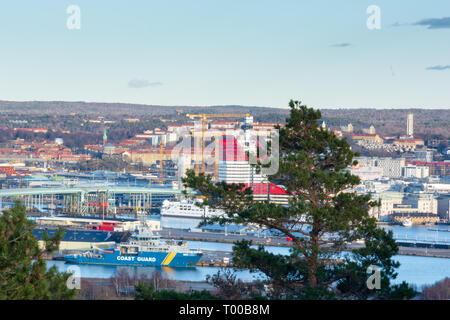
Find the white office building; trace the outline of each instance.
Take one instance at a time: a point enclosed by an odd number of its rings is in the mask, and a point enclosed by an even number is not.
[[[251,166],[248,162],[242,161],[220,161],[218,173],[219,173],[219,181],[223,181],[227,183],[244,183],[248,184],[261,183],[267,183],[267,179],[264,178],[261,174],[256,172],[256,169]]]
[[[372,180],[376,180],[380,179],[383,175],[383,168],[371,166],[359,166],[351,168],[351,172],[352,174],[357,176],[362,180],[360,181]]]
[[[429,167],[425,166],[421,166],[409,165],[404,167],[403,166],[402,172],[403,170],[403,177],[406,178],[425,178],[429,176]]]
[[[356,159],[361,167],[375,167],[382,168],[384,177],[395,178],[401,178],[403,173],[401,168],[405,167],[405,158],[392,158],[388,157],[384,158],[372,157],[358,157]]]
[[[438,214],[438,202],[436,198],[433,194],[408,194],[400,192],[383,192],[385,193],[372,194],[372,200],[381,200],[381,206],[372,208],[370,210],[370,214],[381,220],[387,220],[391,214],[405,214],[405,215],[417,213],[421,213]]]

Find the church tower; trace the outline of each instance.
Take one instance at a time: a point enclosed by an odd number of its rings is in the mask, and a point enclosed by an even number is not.
[[[104,146],[107,142],[107,139],[106,128],[104,128],[103,140],[103,144]]]

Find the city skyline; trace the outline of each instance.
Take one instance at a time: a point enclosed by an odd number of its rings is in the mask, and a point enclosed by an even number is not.
[[[0,13],[0,33],[4,46],[0,54],[0,65],[5,74],[0,81],[0,100],[17,101],[77,101],[186,106],[235,105],[286,108],[290,99],[301,99],[304,103],[317,108],[448,108],[450,67],[449,52],[450,5],[445,1],[436,1],[431,8],[425,3],[401,1],[364,1],[304,3],[285,1],[281,4],[270,1],[214,3],[203,1],[188,4],[178,0],[169,4],[157,2],[141,2],[134,4],[122,4],[103,1],[63,1],[56,4],[48,0],[32,5],[27,2],[1,4]],[[369,30],[367,24],[373,14],[368,8],[374,4],[380,9],[380,29]],[[69,29],[67,25],[74,12],[68,9],[73,5],[80,9],[80,29]]]
[[[293,301],[450,300],[450,71],[450,1],[396,0],[301,1],[297,0],[193,1],[19,0],[0,4],[0,71],[0,191],[0,300],[152,301],[160,305],[165,315],[203,317],[266,316],[278,318]],[[167,309],[162,300],[173,300]],[[314,311],[321,311],[315,302]]]

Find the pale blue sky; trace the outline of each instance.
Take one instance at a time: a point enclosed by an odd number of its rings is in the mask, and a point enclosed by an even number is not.
[[[299,99],[313,107],[375,107],[380,108],[421,107],[450,108],[450,21],[450,4],[448,0],[420,1],[330,0],[324,1],[276,0],[160,0],[156,1],[52,0],[26,1],[16,0],[0,3],[0,100],[50,100],[116,102],[169,105],[221,105],[236,104],[256,106],[285,107],[290,98]],[[368,5],[378,5],[381,10],[381,30],[369,30],[366,26]],[[69,30],[66,26],[68,6],[74,4],[81,8],[81,30]],[[425,19],[436,19],[416,25]]]

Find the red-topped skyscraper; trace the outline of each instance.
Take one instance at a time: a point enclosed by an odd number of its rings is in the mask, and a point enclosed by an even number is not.
[[[251,188],[255,200],[263,201],[267,200],[271,202],[286,205],[288,204],[289,194],[281,187],[269,182],[266,176],[261,173],[256,172],[256,169],[250,165],[246,149],[250,147],[249,145],[246,146],[247,139],[243,139],[240,142],[235,136],[227,135],[223,135],[220,140],[219,175],[219,180],[228,183],[240,183],[245,184],[245,188]]]

